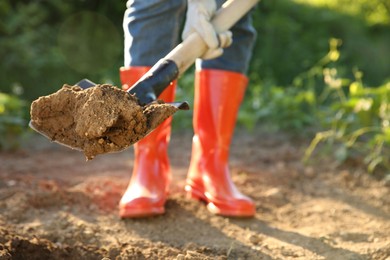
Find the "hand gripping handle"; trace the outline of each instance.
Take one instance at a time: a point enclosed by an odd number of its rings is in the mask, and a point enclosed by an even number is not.
[[[182,74],[194,63],[196,59],[202,56],[207,50],[207,46],[201,37],[197,32],[194,32],[156,64],[137,82],[128,90],[131,94],[135,94],[139,100],[141,104],[146,104],[155,100],[165,89],[170,83]],[[216,13],[212,20],[212,23],[217,32],[222,32],[228,30],[252,8],[260,1],[258,0],[228,0],[223,5]]]

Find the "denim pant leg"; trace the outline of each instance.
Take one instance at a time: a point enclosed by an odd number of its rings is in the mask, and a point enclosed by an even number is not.
[[[224,54],[216,59],[208,60],[197,60],[196,65],[198,69],[204,68],[207,69],[217,69],[238,72],[243,74],[247,73],[254,45],[257,35],[256,31],[252,25],[252,19],[250,13],[248,13],[231,28],[233,35],[233,41],[232,45],[224,49]],[[218,6],[221,6],[225,0],[217,0]]]
[[[124,66],[152,66],[160,59],[170,52],[180,41],[180,30],[185,16],[186,4],[186,0],[129,0],[127,3],[127,9],[124,16],[123,25],[125,42],[124,47]]]

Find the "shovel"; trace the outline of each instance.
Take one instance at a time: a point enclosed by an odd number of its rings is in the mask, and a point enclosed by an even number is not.
[[[138,99],[139,106],[148,107],[156,103],[156,99],[169,85],[173,81],[181,75],[200,57],[207,51],[208,47],[201,37],[197,33],[193,33],[157,63],[138,81],[126,92],[133,95]],[[101,136],[96,135],[88,141],[88,145],[79,145],[48,134],[39,127],[36,121],[32,119],[29,125],[34,130],[55,142],[73,149],[84,151],[87,159],[91,159],[98,154],[113,152],[118,152],[126,149],[130,146],[144,137],[156,128],[163,120],[152,124],[148,123],[146,129],[142,134],[138,134],[136,138],[131,138],[124,144],[118,146],[116,142],[111,142],[107,136],[104,136],[104,130],[101,131]],[[254,6],[260,0],[228,0],[216,13],[211,22],[218,33],[229,29]],[[190,108],[186,102],[164,103],[164,109],[170,109],[170,116],[178,110],[185,110]],[[80,81],[77,85],[86,90],[96,85],[96,84],[86,79]],[[116,126],[109,126],[107,130],[119,128]],[[62,128],[61,131],[67,131],[67,129]],[[88,136],[88,132],[83,137]],[[111,122],[116,122],[116,119]],[[101,106],[105,109],[104,105]]]

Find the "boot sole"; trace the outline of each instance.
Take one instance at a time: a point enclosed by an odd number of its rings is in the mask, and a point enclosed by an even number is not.
[[[208,199],[204,192],[202,192],[189,184],[185,185],[185,191],[187,192],[187,196],[193,199],[205,202],[207,205],[207,209],[213,214],[227,217],[248,218],[252,217],[254,216],[256,212],[254,208],[252,209],[243,210],[239,208],[225,208],[219,207],[210,199]]]
[[[165,208],[163,207],[155,207],[151,208],[131,208],[133,209],[120,208],[119,213],[120,218],[124,219],[125,218],[138,218],[151,217],[161,215],[165,213]]]

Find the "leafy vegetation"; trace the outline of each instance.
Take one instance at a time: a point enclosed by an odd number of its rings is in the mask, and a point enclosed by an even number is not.
[[[359,158],[363,157],[363,161],[367,166],[369,172],[373,172],[378,167],[390,170],[390,126],[390,81],[378,87],[371,87],[365,86],[362,80],[363,76],[362,72],[356,69],[354,71],[354,79],[341,78],[338,74],[337,69],[329,66],[328,62],[337,62],[339,55],[337,48],[340,42],[333,38],[330,42],[330,52],[314,67],[307,74],[311,76],[305,79],[312,80],[316,77],[321,77],[321,70],[325,85],[321,93],[318,95],[317,104],[312,107],[316,118],[321,125],[324,131],[317,132],[306,152],[305,159],[309,159],[314,150],[320,142],[325,142],[331,146],[335,157],[338,161],[342,162],[351,157]]]
[[[325,8],[339,12],[348,15],[353,16],[357,16],[363,19],[370,24],[390,24],[390,19],[389,15],[390,11],[390,2],[386,0],[371,1],[363,0],[300,0],[295,0],[295,2],[318,7]]]
[[[390,170],[390,82],[375,88],[371,88],[365,87],[357,76],[356,80],[349,84],[343,85],[335,82],[340,82],[335,70],[324,70],[325,78],[333,82],[328,82],[329,86],[327,90],[328,97],[334,101],[323,111],[321,121],[327,125],[325,131],[318,132],[306,152],[305,159],[309,158],[313,151],[320,142],[326,142],[334,147],[336,159],[342,162],[349,157],[363,158],[369,172],[373,172],[378,167]]]
[[[27,126],[24,113],[25,109],[26,103],[19,98],[15,95],[11,95],[0,92],[0,150],[11,150],[19,147],[22,138],[26,133],[26,126]]]

